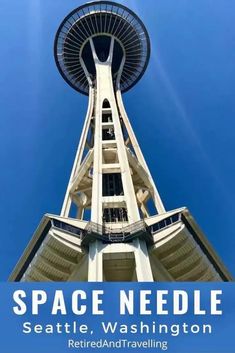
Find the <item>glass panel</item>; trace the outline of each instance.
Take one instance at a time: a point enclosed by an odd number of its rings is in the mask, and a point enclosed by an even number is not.
[[[111,173],[109,174],[103,174],[103,196],[118,196],[123,195],[123,187],[122,183],[121,174],[119,173]]]

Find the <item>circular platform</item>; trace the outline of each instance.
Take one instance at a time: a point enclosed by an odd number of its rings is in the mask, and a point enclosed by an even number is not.
[[[121,90],[123,92],[127,91],[137,83],[142,76],[148,64],[150,53],[150,43],[148,34],[144,25],[137,15],[126,7],[111,1],[95,1],[84,5],[72,11],[62,22],[56,34],[54,48],[54,53],[57,66],[61,74],[68,84],[81,93],[88,95],[89,89],[88,82],[84,71],[81,65],[80,58],[83,59],[90,75],[95,81],[95,69],[92,57],[89,43],[89,39],[92,38],[99,58],[104,61],[109,43],[112,35],[115,39],[112,69],[114,80],[116,76],[124,53],[125,61],[120,82]]]

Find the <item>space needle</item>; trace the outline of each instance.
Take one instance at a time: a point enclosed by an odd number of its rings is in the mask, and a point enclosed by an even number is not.
[[[144,24],[135,13],[123,5],[109,1],[95,1],[81,6],[67,15],[60,25],[55,37],[54,54],[57,67],[64,80],[79,93],[88,96],[88,107],[86,116],[60,215],[45,214],[29,244],[10,277],[11,281],[163,281],[230,281],[231,276],[211,246],[186,207],[166,211],[139,145],[124,107],[122,94],[134,87],[144,74],[150,58],[150,39]],[[152,127],[144,126],[143,135],[147,129]]]

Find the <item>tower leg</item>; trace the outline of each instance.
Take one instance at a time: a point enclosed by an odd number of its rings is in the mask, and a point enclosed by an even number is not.
[[[138,282],[152,282],[153,280],[152,270],[151,269],[149,257],[147,247],[145,241],[140,239],[133,240],[133,244],[135,249],[134,254],[135,252],[136,271],[137,279]]]
[[[91,282],[102,282],[103,280],[103,258],[101,242],[97,240],[94,242],[90,243],[89,247],[88,272],[88,281]]]

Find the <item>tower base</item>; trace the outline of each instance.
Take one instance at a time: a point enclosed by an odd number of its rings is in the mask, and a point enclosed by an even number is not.
[[[186,208],[182,208],[151,217],[113,233],[107,233],[108,229],[89,222],[47,214],[43,218],[20,260],[9,278],[9,281],[141,281],[230,281],[232,278]]]

